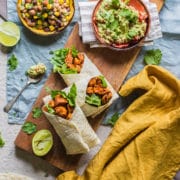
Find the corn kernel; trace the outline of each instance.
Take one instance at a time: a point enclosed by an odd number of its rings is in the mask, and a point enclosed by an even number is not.
[[[28,17],[30,16],[29,13],[25,13],[25,16]]]
[[[54,31],[55,27],[52,25],[49,26],[50,31]]]
[[[34,19],[38,19],[38,16],[34,15],[36,16],[33,16]]]
[[[67,16],[66,19],[68,22],[70,18],[70,16]]]
[[[52,4],[48,4],[47,7],[47,9],[51,9],[52,8]]]
[[[59,15],[60,17],[60,12],[56,11],[55,13],[54,11],[54,15],[58,17]]]
[[[42,17],[45,18],[47,18],[48,17],[48,13],[43,13]]]
[[[59,0],[59,4],[63,4],[64,2],[64,0]]]
[[[70,4],[69,0],[66,0],[66,4],[69,5]]]
[[[42,25],[42,20],[37,20],[37,24],[40,25]]]

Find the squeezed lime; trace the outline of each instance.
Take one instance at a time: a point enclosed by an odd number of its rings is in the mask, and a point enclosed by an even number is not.
[[[42,130],[37,131],[34,136],[32,140],[32,148],[35,155],[39,156],[43,156],[47,154],[50,150],[52,147],[53,143],[53,139],[52,135],[50,131],[46,129],[42,129]]]
[[[7,47],[11,47],[16,45],[20,39],[20,30],[18,26],[15,23],[7,21],[5,23],[4,21],[1,25],[0,23],[0,43],[5,46]]]

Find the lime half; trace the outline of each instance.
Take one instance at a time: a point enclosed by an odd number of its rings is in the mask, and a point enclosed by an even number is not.
[[[0,43],[5,46],[9,47],[13,46],[17,44],[20,38],[20,30],[19,28],[15,23],[11,22],[2,22],[4,23],[0,24]]]
[[[52,135],[50,131],[46,129],[42,129],[42,130],[37,131],[34,136],[32,140],[32,148],[35,155],[39,156],[43,156],[47,154],[50,150],[52,147],[53,143],[53,139]]]

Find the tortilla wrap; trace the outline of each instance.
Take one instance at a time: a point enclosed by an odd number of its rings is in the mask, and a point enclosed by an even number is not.
[[[61,140],[65,147],[67,155],[68,154],[79,154],[86,153],[93,147],[100,143],[99,139],[89,124],[85,116],[79,106],[76,105],[76,106],[73,112],[72,117],[70,120],[65,119],[59,116],[52,114],[49,113],[43,110],[43,112],[47,118],[54,128],[56,132],[61,139]],[[45,103],[45,105],[48,103],[52,96],[48,96],[43,99]]]
[[[119,97],[115,90],[113,88],[107,80],[108,79],[105,79],[107,83],[108,88],[109,88],[112,93],[112,97],[108,103],[104,105],[98,107],[88,104],[85,102],[86,94],[86,90],[89,82],[92,77],[87,77],[75,83],[75,84],[77,88],[77,94],[76,101],[77,103],[84,113],[86,117],[92,116],[93,117],[94,117],[102,112],[108,107]],[[66,90],[67,91],[71,88],[69,87],[64,89]]]
[[[58,73],[61,75],[65,82],[68,86],[74,83],[87,77],[91,77],[96,76],[101,74],[99,70],[97,68],[86,55],[87,54],[83,53],[84,55],[84,63],[82,67],[81,72],[77,74],[66,74]]]

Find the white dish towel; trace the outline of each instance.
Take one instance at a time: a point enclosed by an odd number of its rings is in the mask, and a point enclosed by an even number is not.
[[[90,1],[88,2],[78,2],[80,15],[79,28],[79,35],[83,37],[82,38],[83,43],[90,44],[90,46],[91,48],[96,47],[104,47],[104,45],[101,45],[97,40],[94,34],[94,31],[92,25],[92,15],[94,8],[96,5],[98,1]],[[149,11],[150,16],[151,20],[149,33],[148,34],[144,41],[147,43],[142,43],[142,45],[152,45],[154,40],[162,37],[162,33],[159,18],[159,16],[156,4],[154,3],[149,2],[149,0],[142,0],[143,2],[146,6]]]

